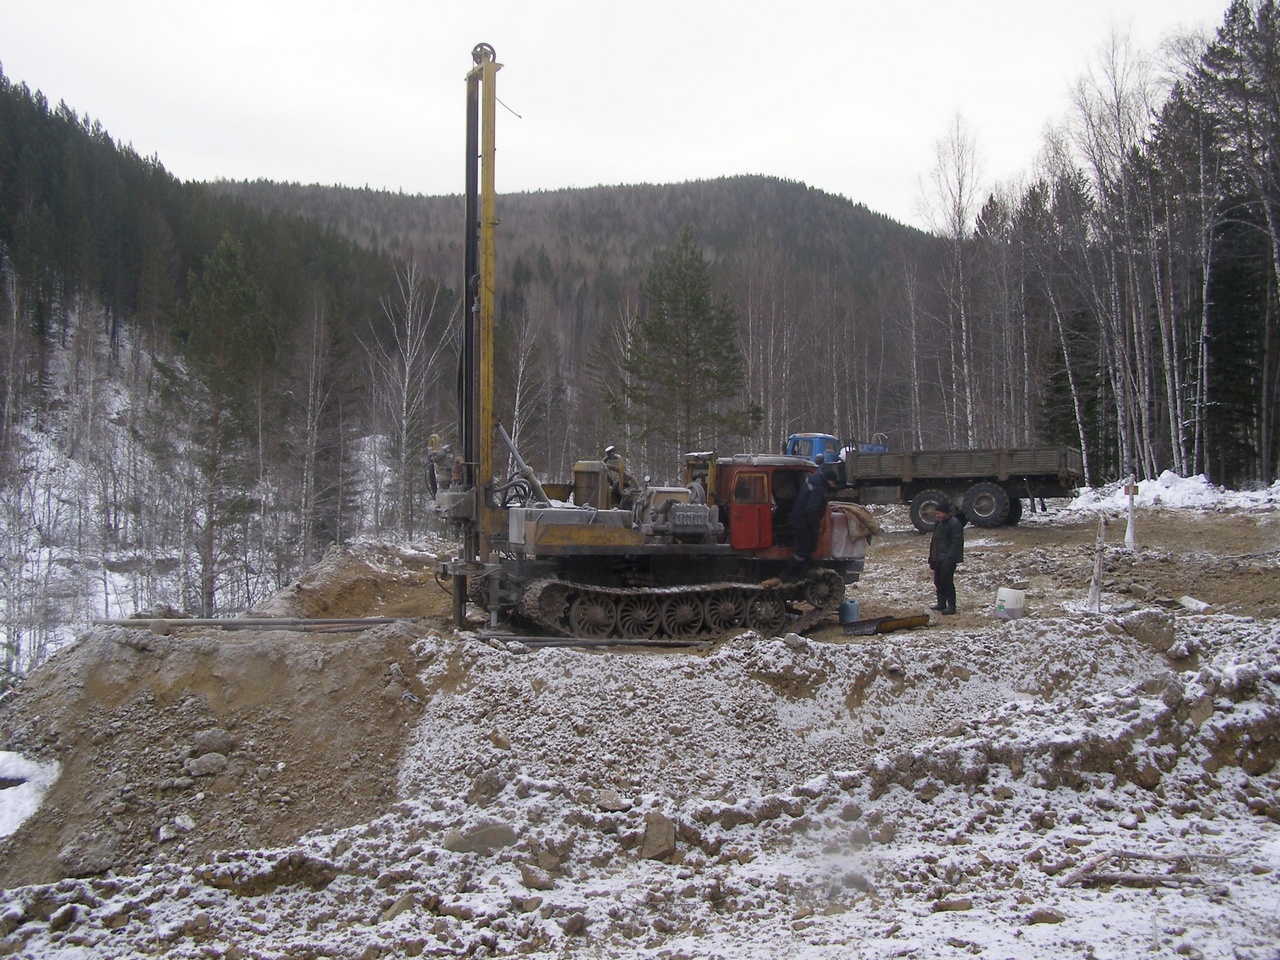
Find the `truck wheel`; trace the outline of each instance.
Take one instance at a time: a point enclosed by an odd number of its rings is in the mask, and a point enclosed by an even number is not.
[[[988,482],[980,482],[972,486],[966,495],[963,508],[967,519],[977,526],[987,528],[997,527],[1005,523],[1010,511],[1010,499],[1008,493],[996,483]]]
[[[1005,521],[1006,525],[1013,526],[1018,524],[1023,514],[1023,508],[1022,499],[1015,497],[1010,498],[1008,515]]]
[[[928,533],[933,531],[936,525],[935,506],[948,498],[939,490],[925,490],[915,496],[911,502],[910,509],[910,515],[913,525],[922,533]]]

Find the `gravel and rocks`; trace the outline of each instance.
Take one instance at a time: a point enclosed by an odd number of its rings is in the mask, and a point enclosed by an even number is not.
[[[375,958],[404,956],[737,958],[1178,956],[1276,960],[1280,938],[1280,531],[1274,502],[1230,509],[1148,506],[1136,551],[1109,544],[1101,612],[1085,613],[1101,505],[1028,516],[1021,527],[969,532],[958,616],[917,630],[849,638],[836,623],[791,639],[744,633],[700,650],[529,648],[450,628],[449,601],[430,576],[441,543],[337,551],[268,606],[275,616],[401,616],[410,618],[356,634],[94,628],[36,672],[0,708],[0,807],[34,792],[43,798],[0,843],[0,954],[33,957]],[[856,596],[866,616],[922,611],[931,601],[921,539],[895,510],[886,512]],[[997,587],[1026,583],[1027,616],[1007,621],[993,616]],[[1184,595],[1203,599],[1213,612],[1196,614],[1175,601]],[[1113,512],[1108,538],[1120,543],[1124,517]]]

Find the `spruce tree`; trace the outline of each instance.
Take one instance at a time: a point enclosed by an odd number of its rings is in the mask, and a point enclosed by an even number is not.
[[[654,454],[666,457],[697,450],[715,449],[731,439],[746,437],[760,420],[759,407],[740,400],[745,383],[745,364],[738,333],[738,315],[728,296],[713,294],[709,264],[686,226],[674,247],[659,255],[640,290],[644,308],[638,320],[634,343],[623,363],[631,393],[630,409],[635,436],[655,444]]]
[[[274,357],[275,335],[264,307],[262,293],[247,271],[240,244],[228,234],[205,262],[202,273],[190,276],[190,302],[180,315],[179,331],[184,341],[186,360],[196,377],[187,383],[188,398],[196,400],[193,411],[194,439],[199,448],[196,545],[200,569],[200,605],[202,616],[212,616],[217,609],[216,594],[222,568],[239,547],[234,533],[255,506],[248,492],[255,478],[251,453],[254,433],[256,389]]]

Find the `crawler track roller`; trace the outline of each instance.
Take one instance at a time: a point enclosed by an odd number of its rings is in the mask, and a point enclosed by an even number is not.
[[[557,579],[538,580],[529,585],[518,607],[520,615],[553,634],[584,639],[617,638],[677,643],[716,639],[748,627],[765,635],[805,630],[836,612],[845,592],[841,576],[829,570],[814,570],[799,580],[766,587],[760,584],[730,582],[674,587],[642,588],[610,587]]]

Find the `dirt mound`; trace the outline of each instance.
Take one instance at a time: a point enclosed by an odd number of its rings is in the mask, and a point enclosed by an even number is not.
[[[363,822],[391,801],[405,736],[418,715],[423,696],[410,647],[424,627],[411,619],[356,633],[325,634],[171,626],[160,636],[141,620],[138,628],[96,627],[30,677],[0,714],[5,749],[61,764],[61,775],[36,815],[2,845],[0,887],[138,867],[150,862],[194,862],[217,850],[284,843],[312,830]],[[449,600],[430,580],[434,558],[383,546],[363,551],[331,550],[320,564],[258,613],[294,617],[436,616]]]
[[[395,617],[416,618],[437,622],[448,615],[450,596],[436,578],[439,568],[436,552],[415,552],[383,543],[374,543],[355,549],[332,546],[322,559],[297,580],[250,614],[259,616],[317,618]]]

